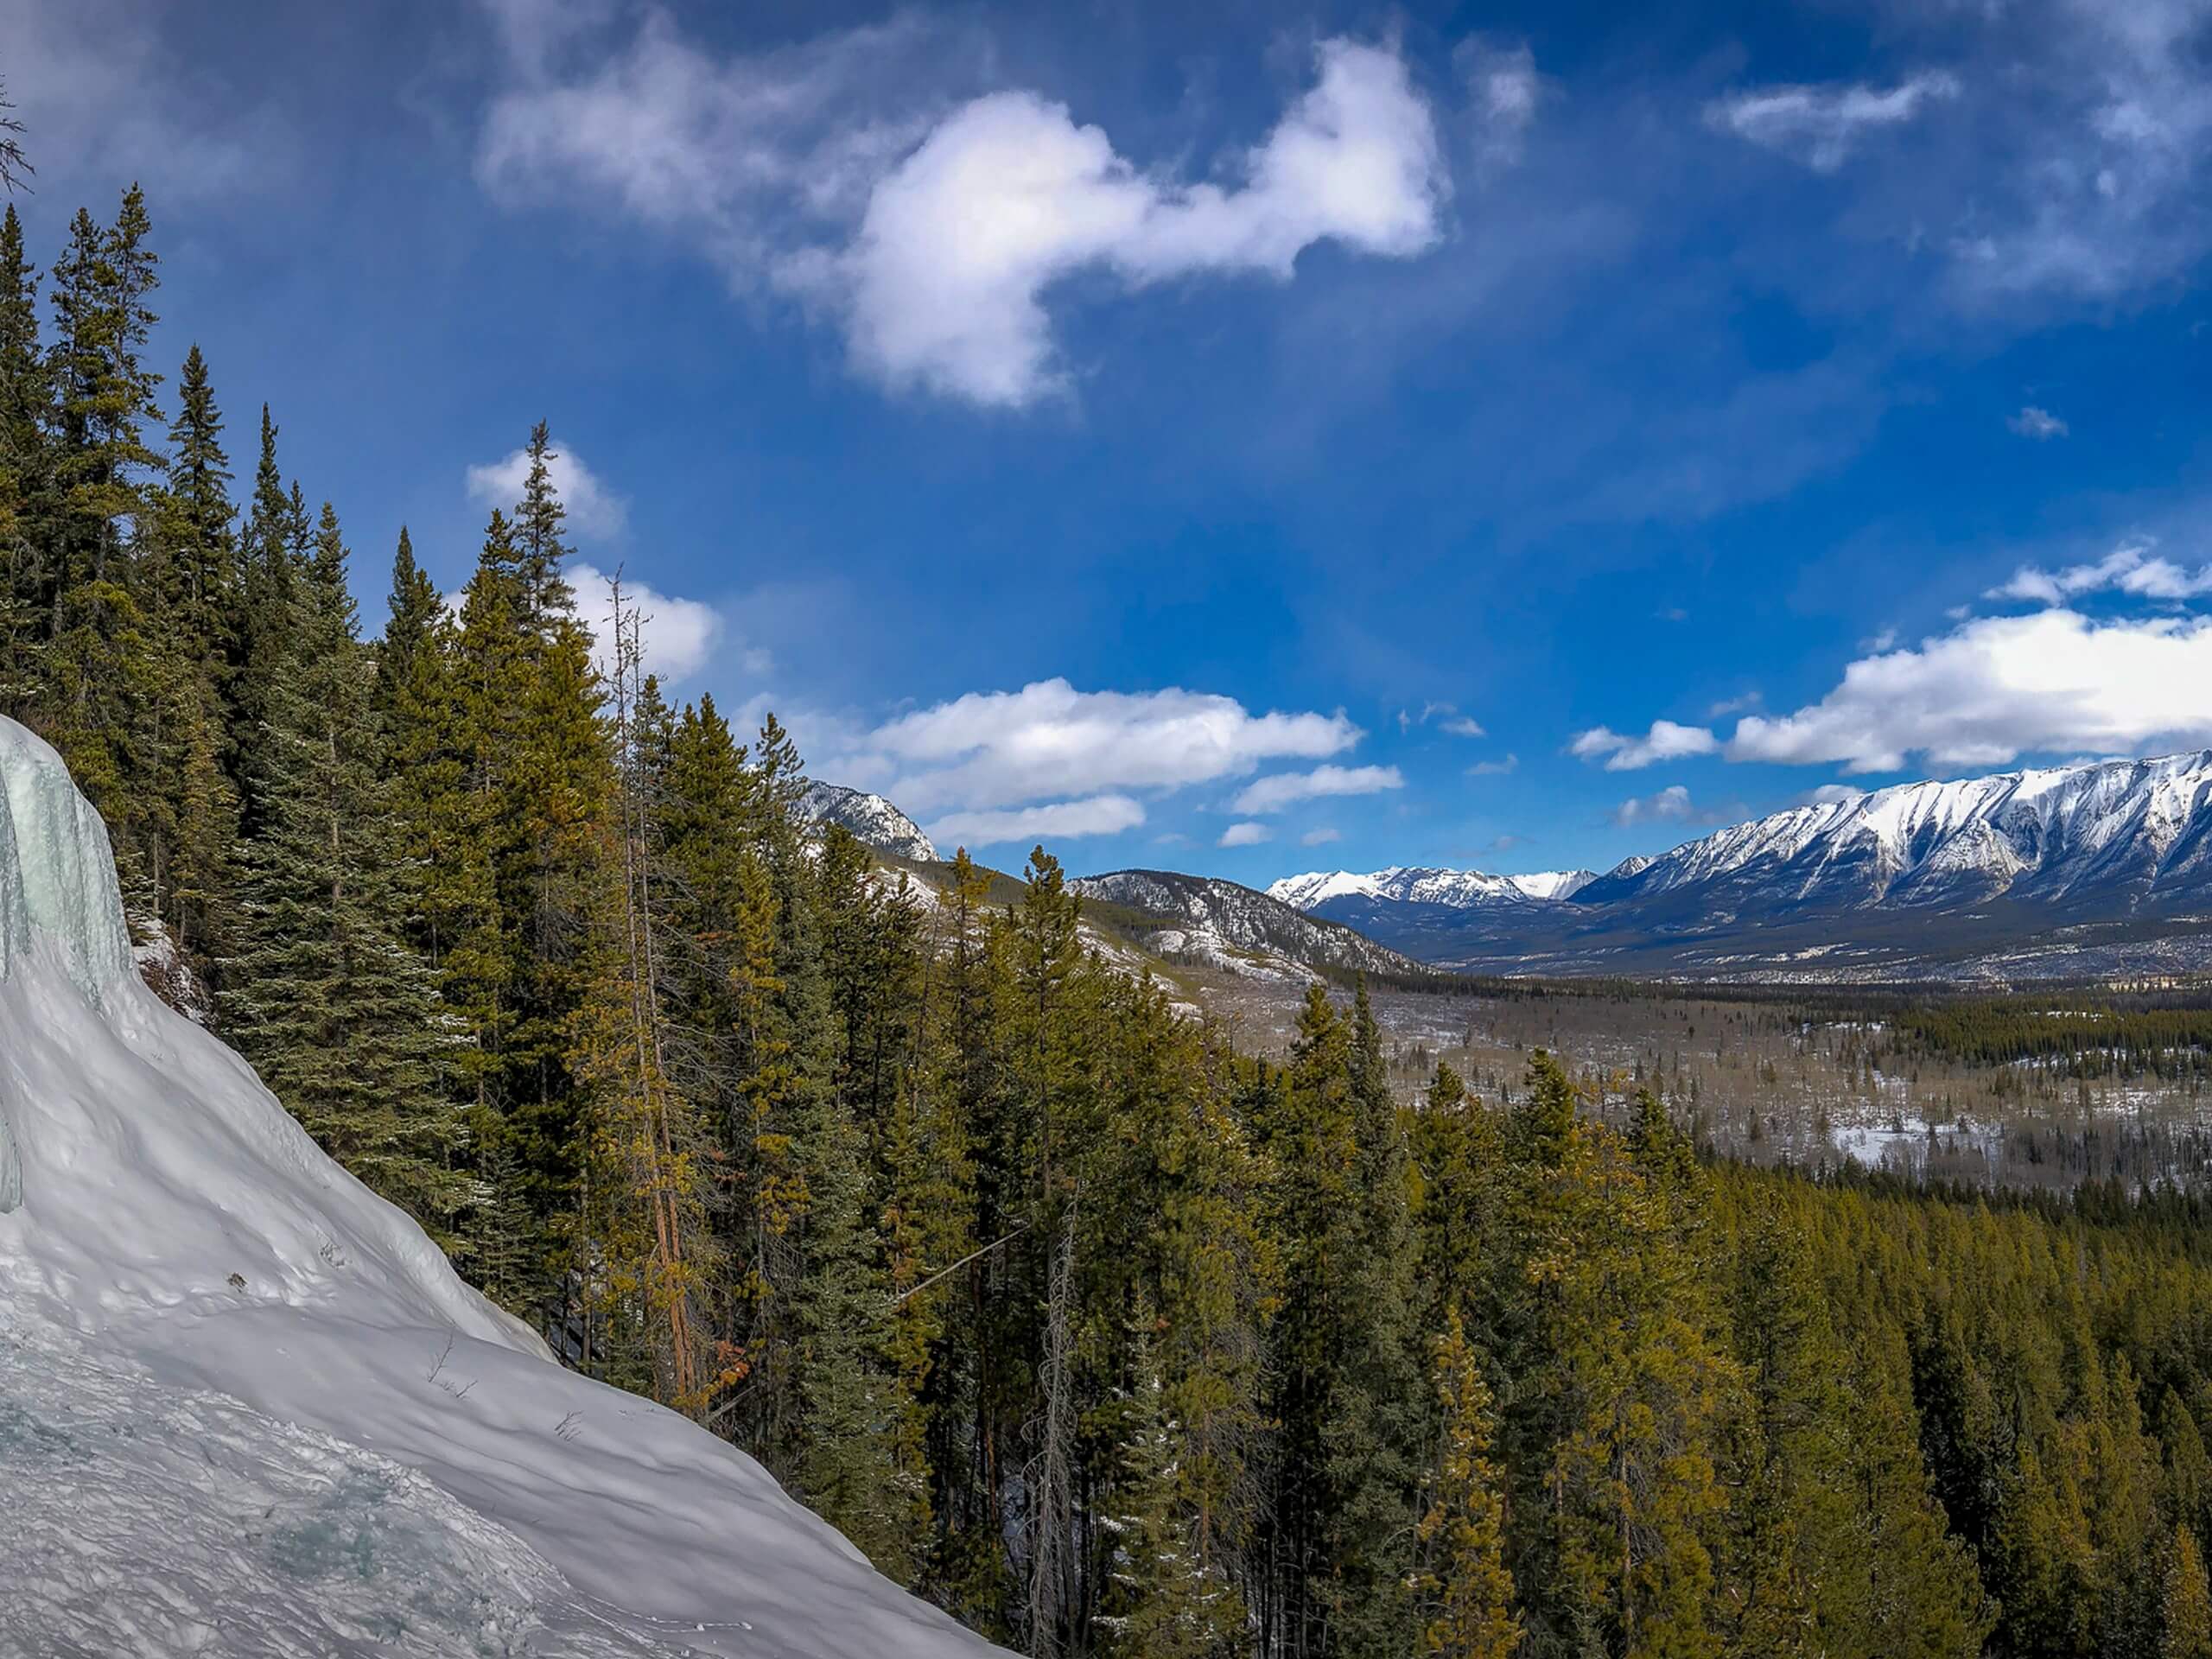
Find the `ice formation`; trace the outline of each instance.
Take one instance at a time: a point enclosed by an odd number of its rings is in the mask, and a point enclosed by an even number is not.
[[[228,1048],[158,1001],[136,978],[105,830],[46,744],[0,718],[0,1651],[307,1656],[347,1652],[779,1656],[779,1659],[954,1659],[992,1649],[874,1573],[845,1540],[786,1497],[760,1465],[680,1416],[560,1368],[532,1333],[464,1285],[421,1229],[328,1160]]]

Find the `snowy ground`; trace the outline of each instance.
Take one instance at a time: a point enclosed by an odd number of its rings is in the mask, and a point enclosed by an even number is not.
[[[133,974],[105,833],[43,744],[0,719],[0,1659],[196,1654],[246,1656],[716,1654],[756,1659],[960,1659],[992,1649],[879,1576],[841,1536],[788,1498],[758,1465],[676,1414],[561,1369],[533,1336],[465,1287],[417,1227],[327,1160],[232,1053],[149,994]]]

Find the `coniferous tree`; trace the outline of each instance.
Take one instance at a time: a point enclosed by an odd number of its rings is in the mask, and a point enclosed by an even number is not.
[[[1521,1626],[1513,1611],[1514,1583],[1504,1564],[1504,1519],[1499,1474],[1490,1457],[1493,1431],[1492,1397],[1457,1311],[1434,1344],[1433,1373],[1442,1424],[1441,1448],[1417,1535],[1428,1557],[1418,1585],[1425,1606],[1419,1651],[1448,1659],[1505,1659],[1520,1643]]]
[[[227,1029],[276,1094],[335,1158],[438,1235],[448,1235],[467,1197],[463,1124],[439,1076],[454,1037],[438,1007],[429,972],[401,937],[395,869],[375,721],[369,707],[369,664],[356,637],[354,609],[344,582],[345,554],[335,517],[326,508],[318,537],[318,556],[294,591],[297,614],[286,631],[299,648],[272,677],[261,834],[247,849],[235,952],[227,966],[223,1006]]]

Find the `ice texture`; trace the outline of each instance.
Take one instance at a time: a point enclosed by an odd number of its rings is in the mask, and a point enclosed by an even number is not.
[[[0,1113],[16,1201],[0,1223],[0,1653],[717,1655],[799,1659],[966,1659],[996,1650],[876,1573],[848,1541],[786,1496],[760,1465],[683,1416],[559,1367],[531,1331],[467,1287],[417,1224],[330,1160],[230,1049],[155,998],[132,971],[106,833],[44,743],[0,719]]]

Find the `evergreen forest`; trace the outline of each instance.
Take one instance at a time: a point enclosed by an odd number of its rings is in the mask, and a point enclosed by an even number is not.
[[[0,223],[0,709],[53,741],[107,819],[148,977],[236,1048],[332,1157],[418,1220],[477,1286],[542,1331],[565,1362],[683,1412],[758,1459],[893,1579],[1024,1654],[1156,1659],[1659,1659],[2139,1655],[2212,1659],[2212,1246],[2199,1200],[2155,1186],[2028,1198],[1742,1166],[1718,1157],[1653,1093],[1601,1116],[1578,1077],[1538,1050],[1505,1100],[1479,1100],[1443,1065],[1402,1105],[1364,988],[1312,988],[1287,1058],[1263,1060],[1090,948],[1058,861],[1037,849],[1012,898],[963,852],[937,885],[887,871],[851,836],[795,817],[804,760],[775,719],[741,733],[709,697],[672,702],[641,659],[639,619],[621,591],[578,594],[543,423],[519,499],[488,518],[465,588],[447,596],[404,531],[366,575],[337,507],[287,474],[276,411],[226,410],[200,349],[156,363],[159,264],[150,209],[137,190],[34,251],[11,208]],[[1925,1014],[1914,1039],[1948,1050],[2018,1039],[1990,1018]],[[2192,1022],[2145,1020],[2124,1040],[2155,1047]]]

